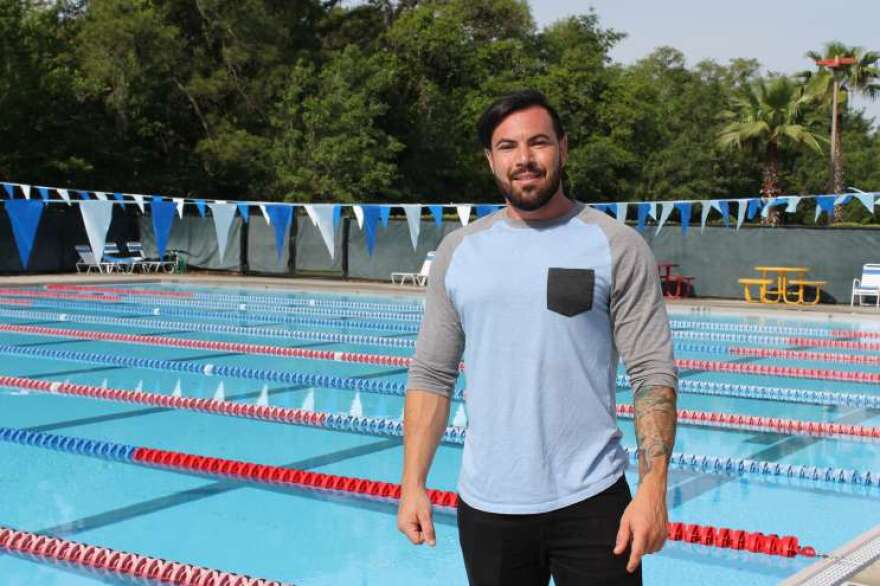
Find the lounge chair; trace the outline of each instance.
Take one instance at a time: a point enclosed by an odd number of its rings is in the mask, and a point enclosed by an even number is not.
[[[126,247],[131,257],[137,260],[143,272],[156,272],[163,270],[166,272],[174,272],[176,265],[176,261],[168,261],[155,258],[147,258],[144,253],[143,244],[137,241],[126,242]]]
[[[861,279],[854,279],[853,282],[851,298],[851,307],[858,296],[859,306],[863,305],[863,297],[875,297],[875,307],[880,308],[880,264],[865,264],[863,266]]]
[[[99,272],[110,272],[112,269],[112,263],[102,262],[98,262],[90,246],[88,245],[76,245],[75,249],[80,258],[75,265],[77,272],[92,272],[93,269]]]
[[[118,271],[132,273],[140,262],[135,258],[122,256],[118,246],[115,242],[109,242],[105,244],[102,261],[109,265],[110,272]]]
[[[411,282],[413,286],[426,287],[431,264],[434,258],[435,251],[428,252],[420,270],[418,273],[406,272],[395,272],[391,273],[391,280],[392,284],[404,285],[407,281]]]

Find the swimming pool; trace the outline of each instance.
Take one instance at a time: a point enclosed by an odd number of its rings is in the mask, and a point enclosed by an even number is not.
[[[396,530],[393,483],[399,481],[402,453],[399,438],[406,356],[410,356],[422,308],[418,299],[154,283],[87,287],[57,286],[0,291],[0,456],[2,460],[0,526],[298,585],[465,585],[452,506],[437,507],[438,543],[435,549],[414,548]],[[670,521],[796,537],[825,554],[878,524],[880,413],[880,338],[871,322],[781,318],[670,309],[682,379],[679,402],[682,411],[670,479]],[[815,561],[670,541],[661,553],[644,559],[645,584],[772,584]],[[128,583],[108,575],[2,554],[0,568],[3,584],[71,585]],[[467,412],[457,400],[450,415],[450,428],[434,462],[428,485],[442,491],[454,491]],[[625,447],[636,445],[627,405],[633,400],[621,368],[617,397]],[[297,477],[298,484],[329,482],[323,489],[289,485],[293,478],[273,466],[325,474]],[[144,448],[264,465],[257,467],[180,457]],[[632,466],[626,476],[634,487],[638,471]],[[338,477],[354,477],[379,483],[352,483]]]

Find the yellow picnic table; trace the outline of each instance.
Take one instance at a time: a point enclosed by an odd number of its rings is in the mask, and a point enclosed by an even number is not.
[[[755,270],[760,273],[760,278],[753,278],[739,279],[739,283],[744,286],[746,302],[757,302],[752,299],[749,289],[751,285],[758,285],[760,289],[760,303],[771,303],[804,304],[804,286],[811,286],[816,288],[816,295],[813,304],[818,303],[819,299],[821,286],[825,285],[826,281],[809,281],[805,278],[810,269],[805,267],[781,266],[755,266]],[[799,288],[793,299],[789,299],[787,292],[789,285],[795,285]],[[775,283],[776,287],[775,292],[769,291],[769,286]]]

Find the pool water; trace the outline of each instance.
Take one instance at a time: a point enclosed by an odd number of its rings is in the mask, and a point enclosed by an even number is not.
[[[88,339],[83,332],[230,342],[391,356],[410,356],[421,310],[419,299],[160,284],[108,285],[85,291],[34,288],[14,297],[0,297],[0,375],[50,381],[397,420],[402,417],[403,398],[393,392],[407,380],[404,367],[215,350]],[[466,585],[453,512],[437,510],[437,547],[412,547],[396,529],[395,506],[387,501],[209,477],[0,441],[1,526],[305,586],[354,585]],[[3,387],[0,391],[0,426],[398,483],[403,455],[399,438],[361,432],[326,429]],[[800,479],[770,474],[727,474],[674,465],[669,474],[669,520],[795,536],[820,552],[829,552],[880,523],[879,488],[854,482]],[[680,359],[880,374],[880,338],[845,338],[866,343],[860,349],[826,347],[834,329],[877,331],[876,321],[800,320],[671,309],[676,344],[692,346],[675,354]],[[715,395],[692,388],[679,394],[679,408],[813,421],[878,426],[880,386],[868,382],[824,380],[800,376],[682,369],[682,381],[707,382],[706,390],[740,384],[743,396]],[[713,427],[680,421],[675,451],[684,454],[867,472],[880,473],[879,441],[841,437],[814,437],[751,429]],[[813,562],[669,541],[662,552],[644,559],[645,584],[772,584]],[[2,584],[78,585],[117,583],[110,577],[7,555],[0,557]],[[428,480],[432,488],[454,491],[461,455],[459,445],[441,445]],[[822,361],[731,355],[730,347],[796,349],[821,353]],[[808,391],[803,400],[758,399],[747,394],[759,386]],[[286,372],[323,376],[328,385],[275,381],[261,373]],[[358,391],[337,388],[334,376],[389,384]],[[624,446],[635,446],[632,421],[620,418]],[[465,412],[460,401],[453,402],[449,424],[465,425]],[[632,403],[631,391],[623,384],[616,395],[619,404]],[[788,343],[792,336],[809,337],[816,346]],[[143,359],[126,366],[112,362],[120,357]],[[638,470],[632,465],[626,477],[635,488]],[[845,395],[863,397],[844,404],[836,399]],[[843,361],[852,356],[865,356],[864,364]],[[185,372],[168,365],[200,365]]]

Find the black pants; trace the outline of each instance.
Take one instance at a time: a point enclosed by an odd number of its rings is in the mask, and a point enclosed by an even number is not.
[[[547,586],[552,575],[556,586],[641,586],[641,565],[632,575],[626,571],[630,549],[618,556],[613,553],[620,519],[632,496],[625,479],[621,477],[615,484],[598,495],[567,507],[546,513],[523,515],[494,514],[476,510],[459,500],[458,513],[459,536],[470,586]]]

